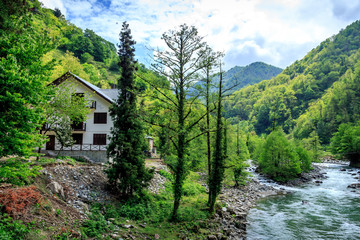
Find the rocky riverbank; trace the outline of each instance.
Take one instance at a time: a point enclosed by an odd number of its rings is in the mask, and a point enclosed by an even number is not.
[[[254,178],[249,181],[247,185],[240,188],[225,187],[222,193],[219,197],[219,201],[225,206],[217,210],[213,220],[218,223],[218,229],[216,230],[217,234],[211,235],[210,234],[209,239],[246,239],[246,227],[247,223],[246,218],[250,209],[256,206],[256,202],[261,199],[271,196],[282,195],[291,193],[281,187],[277,188],[262,183],[256,178]],[[320,184],[325,177],[326,179],[326,174],[320,166],[314,165],[313,170],[307,173],[302,173],[300,177],[282,185],[289,186],[298,186],[306,183],[313,182],[316,184]]]

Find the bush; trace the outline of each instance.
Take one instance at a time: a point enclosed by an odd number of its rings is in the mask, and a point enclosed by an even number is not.
[[[88,220],[85,220],[81,228],[82,234],[83,234],[88,237],[100,239],[102,238],[102,234],[107,232],[111,230],[111,226],[107,224],[107,222],[104,217],[97,208],[93,208],[90,215]]]
[[[0,163],[0,183],[8,183],[16,185],[21,186],[27,185],[33,182],[33,178],[40,174],[41,167],[37,166],[31,166],[31,163],[29,162],[24,161],[20,159],[12,158],[14,159],[9,159]]]
[[[32,186],[31,187],[27,187],[11,189],[7,189],[1,192],[0,195],[0,205],[2,205],[6,213],[10,214],[12,216],[16,216],[20,214],[24,214],[28,211],[29,207],[40,203],[42,198],[39,192],[37,190],[36,192],[36,187]]]
[[[25,225],[20,221],[13,221],[13,219],[6,214],[0,214],[0,239],[3,240],[13,240],[24,239],[26,236],[30,231],[29,227]]]

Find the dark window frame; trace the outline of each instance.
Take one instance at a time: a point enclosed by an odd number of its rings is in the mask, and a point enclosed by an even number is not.
[[[108,134],[93,134],[93,145],[106,145],[107,135]]]
[[[94,124],[107,124],[107,112],[95,112],[94,115]]]

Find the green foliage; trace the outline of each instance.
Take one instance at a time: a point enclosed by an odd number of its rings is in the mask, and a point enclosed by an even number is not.
[[[277,129],[267,136],[259,162],[259,166],[262,172],[266,174],[270,177],[278,181],[284,182],[288,180],[296,177],[301,171],[300,163],[299,158],[294,147],[286,138],[283,132]]]
[[[106,171],[110,184],[117,188],[124,197],[132,197],[134,193],[139,193],[145,188],[152,177],[152,173],[145,168],[144,151],[146,148],[147,150],[142,123],[138,117],[137,96],[135,84],[135,73],[136,69],[134,57],[135,50],[132,46],[136,43],[132,39],[131,32],[128,25],[125,21],[120,34],[119,57],[119,65],[122,68],[121,77],[118,82],[119,96],[116,103],[111,106],[110,111],[114,126],[111,131],[112,135],[107,151],[108,156],[114,159]]]
[[[154,55],[155,64],[152,66],[158,75],[168,78],[170,84],[160,86],[145,79],[152,87],[156,88],[157,93],[153,94],[154,98],[158,99],[162,102],[161,111],[155,112],[153,118],[160,118],[159,113],[167,113],[171,120],[164,122],[169,124],[160,124],[164,127],[174,136],[172,141],[176,151],[177,159],[173,170],[175,174],[174,189],[174,206],[172,214],[172,219],[176,219],[181,200],[183,193],[183,184],[186,177],[188,161],[189,159],[188,144],[197,137],[190,134],[193,133],[195,128],[203,117],[197,116],[198,112],[193,111],[195,108],[197,97],[191,97],[189,93],[190,89],[194,84],[197,75],[203,67],[200,63],[202,56],[201,52],[206,47],[202,37],[199,36],[197,29],[193,26],[188,26],[184,24],[177,29],[166,32],[161,36],[168,48],[163,51],[157,50]],[[168,85],[175,88],[170,90]]]
[[[40,174],[41,167],[37,166],[32,166],[30,162],[17,158],[10,158],[12,159],[5,160],[0,162],[0,183],[8,183],[16,185],[21,186],[27,185],[32,183],[34,178]]]
[[[16,221],[14,220],[6,214],[4,214],[0,213],[0,239],[3,240],[17,240],[26,239],[26,235],[30,232],[30,230],[29,226],[24,225],[21,221]]]
[[[50,65],[43,65],[40,60],[43,54],[47,52],[51,47],[49,39],[46,33],[40,33],[35,31],[31,22],[32,16],[28,14],[21,16],[14,16],[5,21],[7,28],[0,28],[0,87],[0,102],[1,106],[0,115],[0,157],[15,154],[25,156],[32,154],[34,147],[42,146],[42,139],[38,131],[43,121],[43,113],[42,104],[47,101],[46,94],[46,85]]]
[[[360,122],[356,122],[358,123],[344,123],[339,126],[338,130],[331,139],[331,149],[332,153],[336,154],[339,153],[343,155],[355,154],[360,155]]]
[[[89,219],[85,220],[81,228],[82,235],[92,238],[102,239],[102,234],[107,232],[113,229],[113,226],[109,225],[108,224],[104,216],[103,216],[98,208],[95,207],[91,209],[91,212],[89,216]]]
[[[307,172],[311,170],[312,168],[312,160],[310,155],[308,151],[300,145],[297,145],[296,149],[296,154],[298,155],[300,163],[300,167],[302,172]]]

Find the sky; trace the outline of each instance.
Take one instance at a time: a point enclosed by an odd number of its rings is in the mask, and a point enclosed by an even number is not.
[[[68,20],[84,30],[87,28],[92,30],[105,39],[115,44],[119,43],[119,33],[121,29],[122,22],[127,21],[132,32],[133,38],[137,43],[135,46],[137,59],[146,65],[151,64],[151,48],[158,48],[162,49],[166,46],[161,38],[163,33],[176,28],[182,24],[193,25],[198,29],[200,36],[216,51],[221,51],[225,53],[224,61],[226,70],[236,66],[245,66],[257,61],[261,61],[274,66],[284,68],[301,59],[310,51],[325,40],[360,18],[360,0],[180,0],[176,1],[172,0],[41,0],[46,8],[59,8]]]

